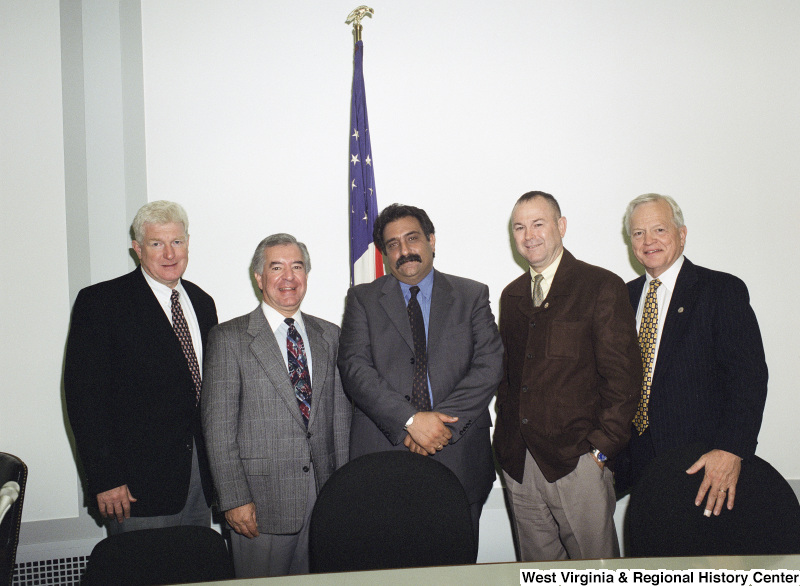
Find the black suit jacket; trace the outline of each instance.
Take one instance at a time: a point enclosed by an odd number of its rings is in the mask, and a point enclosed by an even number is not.
[[[746,458],[754,455],[766,400],[768,373],[760,331],[745,283],[735,276],[697,266],[685,258],[669,306],[660,342],[652,384],[649,405],[650,432],[656,456],[666,450],[696,442]],[[638,307],[645,281],[644,275],[628,283],[631,305]],[[631,442],[638,440],[635,433]]]
[[[98,493],[127,484],[136,501],[131,509],[132,516],[153,516],[179,513],[186,501],[190,476],[193,440],[197,448],[206,499],[210,502],[211,484],[193,381],[179,342],[169,321],[139,268],[126,275],[82,289],[75,301],[67,345],[64,380],[67,410],[93,502]],[[182,284],[197,315],[204,347],[210,329],[218,322],[213,298],[190,282],[183,280]]]

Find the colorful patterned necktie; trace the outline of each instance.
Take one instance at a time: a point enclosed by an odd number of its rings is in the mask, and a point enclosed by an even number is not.
[[[407,312],[409,317],[414,347],[414,376],[412,386],[412,395],[411,404],[419,411],[431,411],[431,404],[427,380],[428,366],[425,329],[423,315],[417,297],[420,290],[419,286],[412,286],[410,290],[411,296],[407,306]]]
[[[658,311],[657,290],[661,283],[659,279],[652,279],[645,300],[638,338],[643,364],[643,377],[641,397],[633,422],[640,436],[646,430],[649,424],[648,408],[652,378],[652,367],[655,356],[658,325]]]
[[[287,353],[289,374],[304,422],[307,428],[310,415],[310,408],[312,396],[311,382],[304,345],[303,338],[295,327],[293,318],[286,318],[284,322],[288,325],[287,340]]]
[[[540,307],[543,301],[543,292],[541,283],[543,279],[543,275],[537,273],[534,278],[533,290],[532,294],[534,307]]]
[[[171,295],[172,324],[188,364],[195,387],[196,393],[196,404],[198,404],[200,395],[201,385],[201,376],[197,358],[193,347],[191,335],[179,300],[179,290],[173,289]]]

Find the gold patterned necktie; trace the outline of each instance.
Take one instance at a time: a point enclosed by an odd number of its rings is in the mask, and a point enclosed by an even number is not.
[[[173,288],[171,295],[171,304],[173,328],[178,338],[188,365],[195,386],[196,396],[196,404],[199,403],[199,399],[201,387],[201,378],[199,366],[187,323],[179,301],[179,292]]]
[[[643,375],[640,401],[633,422],[640,436],[647,429],[649,422],[648,409],[653,372],[652,368],[655,355],[658,325],[658,311],[657,290],[661,283],[659,279],[652,279],[645,300],[638,337],[643,366]]]
[[[543,275],[539,274],[536,274],[533,281],[533,290],[532,294],[534,307],[540,307],[543,301],[544,296],[543,295],[542,285]]]

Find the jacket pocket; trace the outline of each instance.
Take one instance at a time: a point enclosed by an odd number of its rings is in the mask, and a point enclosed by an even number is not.
[[[266,476],[271,474],[271,460],[264,458],[251,458],[242,460],[242,465],[246,474],[249,476]]]
[[[547,339],[546,356],[549,358],[578,359],[580,342],[583,339],[582,332],[586,325],[584,322],[574,321],[554,320],[550,325]]]

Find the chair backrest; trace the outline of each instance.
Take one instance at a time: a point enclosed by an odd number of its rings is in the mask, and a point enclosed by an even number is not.
[[[800,553],[800,505],[791,487],[778,471],[761,458],[755,456],[744,460],[736,489],[733,511],[723,507],[720,516],[704,517],[705,501],[698,507],[693,504],[705,471],[690,475],[685,472],[707,449],[698,443],[663,454],[651,462],[632,491],[626,519],[626,552],[632,556],[682,556],[795,554]]]
[[[310,563],[312,572],[330,572],[475,563],[477,555],[469,504],[463,486],[451,470],[433,459],[405,451],[389,451],[364,455],[343,466],[332,475],[320,491],[312,513],[310,529]]]
[[[96,544],[90,556],[82,582],[83,586],[98,586],[112,584],[120,586],[137,586],[199,582],[230,579],[234,577],[232,561],[228,553],[226,543],[221,535],[209,527],[191,526],[180,526],[132,531],[107,537]]]
[[[0,516],[0,586],[5,586],[11,583],[19,538],[24,497],[28,471],[27,467],[23,461],[17,457],[0,451],[0,502],[0,508],[4,502],[7,508],[4,514]]]

